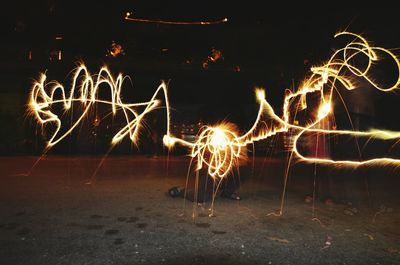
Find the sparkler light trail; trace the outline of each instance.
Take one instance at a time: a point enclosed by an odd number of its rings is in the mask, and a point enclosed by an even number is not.
[[[192,21],[194,22],[186,21],[175,21],[155,20],[147,19],[133,18],[131,17],[132,13],[128,12],[127,11],[125,18],[125,20],[129,21],[147,23],[163,24],[176,25],[211,25],[224,23],[228,22],[228,18],[219,19],[221,20],[209,21]]]
[[[304,156],[297,150],[297,140],[306,132],[313,132],[325,134],[350,135],[356,137],[370,137],[378,139],[390,139],[398,138],[399,134],[397,132],[393,132],[378,130],[371,130],[367,132],[346,130],[317,129],[317,125],[333,111],[333,104],[332,99],[335,91],[340,95],[337,83],[348,90],[363,89],[362,87],[357,87],[351,77],[344,73],[348,71],[355,76],[364,79],[375,88],[383,92],[389,92],[399,88],[400,82],[400,63],[398,58],[390,51],[384,48],[371,46],[362,36],[348,32],[341,32],[334,36],[342,36],[347,35],[355,39],[344,47],[336,51],[325,65],[318,67],[313,67],[311,70],[313,74],[296,93],[292,93],[285,98],[284,105],[284,121],[286,126],[299,131],[294,139],[293,151],[297,157],[305,161],[312,162],[341,164],[344,165],[355,165],[379,163],[400,163],[400,159],[382,158],[378,158],[366,160],[342,160],[322,159]],[[320,93],[319,108],[316,120],[308,125],[303,127],[293,125],[289,123],[289,112],[290,101],[297,97],[301,98],[302,105],[301,108],[306,108],[305,99],[306,95],[315,92]],[[369,74],[372,67],[379,60],[379,56],[386,57],[394,61],[397,78],[393,83],[394,84],[384,87],[373,81]],[[362,68],[354,63],[359,58],[366,60],[367,64]]]
[[[46,75],[42,74],[37,82],[35,82],[31,91],[29,103],[30,110],[41,125],[50,124],[54,124],[56,127],[55,131],[49,140],[47,146],[48,149],[58,143],[74,130],[85,118],[95,103],[110,105],[113,114],[115,115],[118,111],[122,112],[126,121],[126,125],[114,135],[112,141],[113,145],[119,142],[128,135],[133,143],[137,142],[142,120],[146,114],[155,109],[160,103],[157,98],[160,94],[164,93],[166,99],[166,93],[167,87],[164,82],[161,83],[150,100],[146,102],[136,103],[123,103],[121,96],[122,86],[125,78],[120,73],[115,79],[106,67],[102,67],[97,75],[91,75],[85,65],[80,65],[75,71],[70,90],[68,96],[63,85],[56,81],[46,82]],[[70,128],[63,133],[61,133],[62,122],[59,116],[52,112],[53,105],[62,104],[65,111],[69,111],[74,103],[80,103],[83,108],[82,112],[78,119],[72,124]],[[105,85],[110,89],[111,99],[107,101],[98,97],[100,87]],[[166,101],[168,129],[167,133],[169,133],[169,110],[168,100]],[[61,98],[57,99],[56,95],[61,94]]]
[[[263,140],[278,133],[294,133],[294,142],[291,150],[298,159],[308,162],[326,163],[346,165],[352,165],[389,163],[400,164],[400,159],[386,158],[387,157],[364,160],[337,160],[314,157],[304,157],[297,148],[298,139],[306,132],[313,132],[323,134],[329,134],[348,135],[356,137],[370,137],[378,139],[399,139],[400,133],[378,130],[372,130],[367,132],[348,130],[341,130],[321,129],[316,126],[333,112],[333,96],[335,92],[340,95],[338,87],[340,86],[347,90],[362,89],[362,87],[356,87],[351,75],[347,74],[346,71],[359,78],[364,78],[374,87],[383,92],[389,92],[398,88],[400,84],[400,63],[397,57],[390,51],[384,48],[371,46],[362,36],[348,32],[341,32],[334,36],[349,36],[354,39],[344,47],[336,51],[325,65],[311,68],[312,74],[295,93],[290,91],[284,98],[283,111],[283,118],[279,117],[266,99],[264,90],[257,89],[256,94],[260,104],[258,115],[251,129],[243,135],[239,136],[223,126],[207,127],[201,132],[198,142],[191,143],[167,134],[164,138],[164,145],[169,146],[179,143],[192,149],[191,156],[197,158],[197,169],[201,169],[204,165],[208,167],[208,174],[214,178],[222,178],[226,176],[235,164],[235,160],[239,159],[240,148],[258,141]],[[393,60],[396,68],[397,79],[391,86],[385,87],[379,85],[368,75],[372,67],[379,59],[378,53]],[[312,93],[319,93],[318,112],[315,120],[306,125],[297,125],[291,122],[291,114],[294,105],[296,111],[307,109],[306,96]],[[363,68],[353,63],[362,56],[368,62]],[[296,99],[300,99],[300,104],[293,104]],[[224,139],[220,141],[214,140],[215,138]]]
[[[256,94],[259,104],[258,114],[251,128],[241,136],[236,129],[227,123],[211,126],[205,126],[200,130],[198,140],[194,142],[189,142],[174,136],[170,130],[170,110],[166,84],[162,82],[149,101],[140,103],[123,103],[121,96],[121,89],[124,79],[120,73],[115,79],[106,67],[101,68],[98,74],[92,76],[84,65],[79,66],[75,72],[71,88],[68,96],[63,86],[55,81],[46,83],[46,75],[42,74],[39,81],[35,82],[32,89],[29,102],[30,110],[41,125],[48,123],[57,125],[55,131],[48,143],[48,147],[52,147],[72,132],[88,113],[94,103],[106,104],[110,106],[114,115],[118,111],[123,113],[127,124],[113,136],[112,143],[116,144],[128,135],[134,144],[138,139],[140,129],[145,116],[161,104],[162,98],[165,106],[167,119],[167,131],[163,139],[164,145],[171,148],[177,144],[185,146],[191,150],[190,156],[197,161],[196,167],[198,171],[204,167],[208,169],[208,174],[216,181],[221,180],[228,175],[241,159],[241,152],[248,145],[258,141],[264,140],[278,133],[293,133],[294,141],[291,151],[301,161],[355,166],[363,164],[400,164],[400,160],[386,157],[366,160],[335,160],[326,158],[308,157],[301,154],[297,147],[298,140],[306,132],[325,134],[347,135],[357,137],[368,137],[380,139],[400,139],[400,132],[394,132],[378,130],[364,131],[322,129],[317,126],[333,112],[333,97],[336,92],[340,97],[340,87],[347,90],[364,89],[356,86],[355,77],[364,79],[379,91],[386,92],[394,91],[400,84],[400,61],[391,51],[384,48],[372,46],[362,36],[348,32],[341,32],[334,36],[350,36],[353,40],[341,49],[337,50],[327,62],[321,66],[311,68],[312,75],[305,80],[302,86],[295,92],[291,91],[284,97],[282,117],[278,116],[266,99],[265,91],[261,89],[256,89]],[[369,74],[381,56],[393,60],[396,70],[397,79],[390,86],[382,86],[376,83]],[[82,114],[66,132],[60,133],[61,123],[60,117],[51,111],[53,104],[63,104],[65,111],[69,110],[75,101],[83,106]],[[307,109],[306,96],[314,93],[319,96],[318,105],[318,110],[313,121],[304,125],[293,123],[297,111]],[[99,85],[107,85],[111,92],[111,100],[105,100],[98,98]],[[367,63],[360,66],[355,63],[361,58]],[[62,94],[61,99],[56,99],[55,95],[58,91]]]

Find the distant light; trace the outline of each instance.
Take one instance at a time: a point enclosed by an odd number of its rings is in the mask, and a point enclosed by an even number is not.
[[[117,57],[125,55],[124,49],[123,49],[122,45],[117,43],[114,41],[112,41],[111,47],[109,51],[108,49],[106,56]]]
[[[129,17],[133,14],[131,12],[127,12],[125,16],[125,20],[131,21],[133,22],[152,23],[161,24],[180,25],[211,25],[223,23],[225,23],[229,20],[227,18],[219,19],[221,20],[209,21],[171,21],[161,20],[157,20],[142,18],[135,18]]]
[[[58,40],[63,40],[63,37],[61,36],[56,36],[55,39]]]

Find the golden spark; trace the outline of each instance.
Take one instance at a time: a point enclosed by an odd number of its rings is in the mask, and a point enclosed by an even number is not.
[[[97,75],[91,75],[84,65],[79,66],[75,72],[71,88],[68,95],[63,86],[57,82],[46,83],[46,75],[42,74],[38,81],[34,83],[31,93],[29,102],[30,110],[41,124],[51,123],[56,125],[56,129],[48,143],[48,147],[54,146],[74,130],[87,114],[95,102],[110,105],[113,114],[121,110],[125,117],[126,125],[113,136],[112,144],[120,142],[124,137],[129,136],[132,142],[137,141],[144,117],[161,104],[159,98],[162,93],[166,110],[167,122],[167,131],[163,139],[164,145],[171,148],[176,144],[180,144],[190,149],[190,156],[197,161],[196,170],[206,167],[209,175],[215,179],[222,179],[228,175],[241,158],[241,152],[244,147],[257,141],[264,140],[278,133],[294,133],[294,142],[291,152],[302,161],[348,165],[400,163],[400,159],[396,159],[384,157],[366,160],[334,160],[329,158],[307,157],[301,154],[297,147],[297,142],[302,135],[307,132],[313,132],[327,134],[349,135],[357,137],[365,136],[381,139],[400,139],[400,132],[394,132],[379,130],[361,131],[329,129],[321,129],[316,126],[333,112],[333,96],[339,85],[347,90],[362,89],[354,84],[353,77],[363,78],[377,89],[383,92],[389,92],[398,88],[400,84],[400,63],[398,59],[390,50],[380,47],[371,46],[362,36],[348,32],[341,32],[334,36],[349,36],[354,39],[344,47],[334,52],[329,61],[321,66],[311,68],[311,75],[295,93],[291,91],[284,97],[282,117],[278,116],[266,99],[265,89],[257,89],[256,94],[259,104],[258,114],[251,128],[244,135],[239,135],[236,129],[227,123],[223,123],[215,126],[205,126],[200,130],[197,141],[193,142],[186,141],[173,135],[170,130],[170,110],[166,84],[162,82],[149,101],[138,103],[123,103],[121,96],[121,88],[125,77],[120,74],[115,79],[106,67],[101,68]],[[378,53],[390,58],[395,62],[397,78],[392,85],[385,87],[378,84],[368,75],[373,65],[379,60]],[[301,100],[297,107],[303,109],[307,109],[306,96],[311,93],[319,93],[318,111],[315,120],[306,125],[300,125],[291,121],[291,112],[296,98]],[[73,102],[79,102],[84,107],[81,115],[65,133],[60,133],[61,123],[60,117],[51,111],[52,105],[59,103],[63,104],[65,110],[69,110]],[[104,100],[97,97],[99,87],[104,83],[111,89],[111,100]],[[355,61],[360,56],[366,59],[367,64],[362,67],[356,65]],[[56,99],[55,94],[59,91],[62,95],[61,99]],[[143,107],[143,111],[138,111],[138,107]]]

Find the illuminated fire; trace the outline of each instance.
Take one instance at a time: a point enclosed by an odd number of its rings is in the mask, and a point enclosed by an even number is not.
[[[213,179],[220,178],[221,179],[227,175],[232,167],[237,164],[241,154],[241,150],[243,146],[239,141],[236,131],[235,126],[231,124],[226,123],[213,127],[209,126],[205,126],[200,132],[198,140],[194,144],[165,134],[164,140],[164,144],[169,147],[172,146],[178,142],[192,149],[190,156],[193,158],[197,158],[197,170],[201,170],[205,164],[208,169],[208,173]]]
[[[63,85],[55,81],[46,82],[46,75],[42,74],[37,82],[35,82],[31,91],[29,103],[30,110],[41,125],[49,124],[53,124],[56,128],[48,142],[48,148],[52,147],[63,139],[75,129],[84,119],[94,105],[96,103],[109,105],[114,115],[119,111],[124,115],[127,124],[113,136],[112,143],[115,144],[119,142],[128,135],[132,142],[136,143],[138,139],[139,131],[141,127],[141,123],[145,115],[153,110],[159,105],[158,94],[164,93],[166,98],[166,83],[160,84],[150,101],[138,103],[124,103],[121,98],[121,92],[123,83],[125,78],[120,73],[115,79],[106,67],[101,68],[97,75],[91,75],[85,65],[80,65],[75,71],[71,87],[68,94]],[[62,104],[66,112],[70,110],[73,103],[80,103],[83,108],[82,112],[78,119],[72,124],[70,128],[63,133],[61,133],[62,122],[59,116],[52,111],[53,105]],[[107,85],[111,93],[111,98],[109,101],[98,98],[99,87]],[[166,100],[166,107],[169,109],[168,101]],[[54,97],[61,94],[60,98]],[[169,118],[169,110],[167,114]],[[141,107],[142,111],[138,110]]]
[[[313,132],[325,134],[334,134],[371,137],[381,139],[400,139],[400,132],[373,130],[365,132],[360,131],[329,129],[320,129],[317,125],[333,111],[333,104],[332,99],[339,85],[347,90],[362,89],[357,87],[352,80],[352,76],[363,78],[377,89],[383,92],[393,91],[400,85],[400,64],[398,58],[390,51],[384,48],[371,46],[362,36],[348,32],[341,32],[335,36],[349,36],[354,39],[344,47],[336,51],[325,65],[311,68],[312,74],[295,93],[291,91],[284,97],[282,117],[278,116],[266,99],[266,95],[263,89],[256,89],[256,96],[259,103],[259,111],[252,127],[244,135],[239,135],[238,130],[234,126],[227,123],[214,126],[205,126],[200,132],[197,142],[189,142],[170,134],[170,111],[167,93],[167,87],[165,83],[161,83],[149,101],[140,103],[124,103],[121,98],[121,89],[124,78],[120,73],[115,79],[106,67],[101,68],[97,75],[91,75],[83,64],[75,70],[72,86],[68,95],[63,86],[57,82],[46,83],[46,75],[42,74],[38,82],[34,83],[31,93],[29,105],[32,112],[40,124],[50,123],[56,125],[56,129],[48,143],[48,147],[55,145],[73,131],[89,112],[94,103],[108,104],[111,108],[114,115],[119,110],[125,115],[126,125],[113,136],[112,144],[119,142],[128,135],[133,142],[137,142],[142,121],[146,115],[162,103],[159,97],[163,98],[166,109],[167,123],[167,131],[163,139],[164,144],[171,149],[175,144],[180,144],[189,148],[191,157],[197,161],[197,171],[206,166],[209,175],[215,179],[222,179],[228,175],[241,158],[241,151],[249,144],[266,139],[278,133],[286,133],[290,131],[294,136],[294,142],[291,152],[302,161],[350,165],[354,165],[378,163],[393,163],[400,164],[400,159],[394,159],[385,157],[366,160],[334,160],[326,158],[304,157],[297,148],[297,141],[305,132]],[[380,86],[368,75],[372,66],[379,60],[378,53],[392,59],[395,63],[398,76],[393,85],[386,87]],[[307,109],[306,96],[311,93],[319,93],[318,111],[315,120],[306,125],[300,125],[295,122],[291,123],[291,115],[294,105],[296,110]],[[83,112],[73,125],[64,133],[60,133],[61,121],[59,117],[51,111],[52,104],[63,104],[66,111],[70,109],[73,102],[79,102],[83,107]],[[100,84],[106,84],[110,89],[112,98],[108,101],[96,98]],[[357,57],[363,57],[367,62],[366,66],[360,67],[353,63]],[[59,91],[62,96],[59,100],[53,96]],[[143,111],[138,111],[138,107],[143,107]],[[299,99],[300,104],[293,103]]]
[[[209,167],[208,173],[213,177],[217,176],[221,178],[228,174],[234,164],[234,160],[238,158],[240,148],[257,141],[264,140],[275,134],[290,131],[294,134],[294,143],[291,151],[301,160],[310,162],[329,163],[348,165],[356,165],[378,163],[393,163],[400,164],[400,159],[394,159],[385,157],[359,161],[345,160],[335,160],[324,158],[304,157],[297,148],[297,141],[306,132],[313,132],[325,134],[334,134],[371,137],[381,139],[394,139],[399,138],[400,132],[393,132],[378,130],[372,130],[367,132],[347,130],[320,129],[316,126],[332,112],[332,100],[334,92],[338,92],[336,87],[340,84],[347,90],[359,89],[353,83],[351,77],[345,74],[345,70],[356,76],[366,80],[377,89],[384,92],[394,91],[400,84],[400,64],[398,58],[390,51],[384,48],[371,46],[362,36],[348,32],[340,32],[334,37],[345,35],[355,38],[349,44],[335,52],[327,63],[319,67],[311,68],[312,74],[296,92],[290,92],[284,97],[283,118],[279,117],[267,100],[263,89],[256,89],[256,95],[260,105],[258,115],[252,127],[246,134],[239,136],[228,130],[224,129],[224,142],[214,140],[215,133],[221,134],[219,127],[209,127],[206,131],[213,132],[207,135],[204,141],[204,131],[199,135],[203,136],[195,143],[189,143],[167,134],[164,139],[164,143],[169,146],[179,143],[192,148],[192,157],[197,156],[198,169],[204,164]],[[372,65],[378,61],[378,52],[390,57],[395,63],[398,76],[394,84],[388,87],[383,87],[373,81],[368,74]],[[320,93],[319,107],[316,120],[305,126],[301,126],[294,122],[290,122],[291,109],[294,100],[300,98],[301,105],[297,106],[303,109],[307,108],[305,98],[308,93]],[[351,63],[358,55],[366,58],[368,62],[366,67],[361,68]],[[232,156],[221,155],[221,149],[224,145],[224,151]],[[197,153],[196,150],[203,150]],[[212,161],[211,164],[205,161]],[[224,160],[228,157],[229,161]]]

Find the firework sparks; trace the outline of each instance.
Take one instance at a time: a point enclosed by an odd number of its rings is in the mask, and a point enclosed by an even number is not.
[[[234,165],[236,165],[241,155],[241,149],[246,145],[239,141],[236,130],[232,124],[224,123],[217,126],[206,126],[201,129],[198,139],[195,143],[192,143],[172,136],[168,134],[164,136],[164,144],[169,147],[171,147],[179,142],[181,144],[192,149],[190,156],[193,158],[197,158],[197,165],[196,169],[200,171],[205,165],[208,169],[208,173],[212,178],[217,179],[217,178],[221,179],[226,176]]]
[[[106,67],[101,68],[97,75],[91,75],[85,65],[80,65],[75,71],[70,90],[68,95],[63,85],[55,81],[46,83],[46,75],[42,74],[37,82],[35,82],[31,91],[29,103],[30,111],[41,125],[51,124],[55,125],[55,129],[46,146],[49,148],[60,142],[80,124],[88,114],[91,108],[97,103],[109,105],[114,115],[119,111],[123,114],[127,124],[119,131],[114,136],[112,140],[113,145],[119,142],[128,135],[131,141],[137,143],[141,123],[146,114],[155,109],[159,104],[158,95],[163,92],[166,100],[166,91],[167,87],[164,82],[160,84],[150,101],[138,103],[124,103],[121,98],[122,86],[125,78],[121,73],[115,79]],[[52,107],[57,104],[62,104],[65,111],[69,111],[74,103],[80,103],[83,108],[82,113],[66,132],[61,133],[62,122],[60,117],[52,111]],[[99,87],[107,85],[111,93],[111,100],[103,100],[98,97]],[[57,99],[56,95],[61,94],[61,98]],[[167,109],[169,108],[167,100],[165,102]],[[169,132],[169,123],[168,125],[168,134]],[[169,118],[169,110],[167,114]],[[139,111],[140,108],[144,110]]]
[[[52,123],[56,125],[55,132],[48,142],[48,147],[54,146],[74,130],[88,113],[93,104],[98,103],[110,105],[114,115],[119,110],[125,115],[126,126],[116,133],[111,142],[115,145],[128,135],[133,142],[137,141],[142,122],[146,114],[152,111],[161,104],[158,98],[163,97],[166,110],[167,122],[167,131],[163,139],[164,145],[171,148],[176,144],[180,144],[189,148],[191,157],[197,161],[197,171],[206,166],[209,175],[215,179],[223,179],[241,159],[241,151],[249,144],[266,139],[278,133],[294,133],[294,143],[292,149],[293,154],[302,161],[350,165],[393,163],[400,164],[400,160],[386,157],[367,160],[337,160],[304,156],[297,148],[297,142],[304,133],[311,132],[326,134],[350,135],[356,137],[371,137],[381,139],[400,139],[400,132],[394,132],[378,130],[362,131],[321,129],[316,126],[333,112],[333,96],[340,86],[348,90],[363,89],[356,86],[352,76],[365,79],[377,89],[383,92],[394,91],[400,84],[400,63],[397,57],[390,51],[384,48],[371,46],[362,36],[348,32],[341,32],[335,36],[349,36],[354,39],[344,47],[335,52],[325,65],[311,68],[312,74],[295,93],[291,91],[285,96],[283,104],[283,116],[279,117],[267,100],[264,89],[257,89],[256,94],[259,104],[259,111],[252,127],[244,135],[239,135],[235,127],[226,123],[214,126],[205,126],[200,132],[197,142],[189,142],[174,136],[170,131],[170,110],[168,100],[166,83],[162,83],[157,89],[149,101],[140,103],[124,103],[121,98],[121,89],[124,79],[120,73],[115,79],[106,67],[101,68],[97,75],[91,75],[84,65],[79,66],[75,72],[71,88],[68,96],[63,86],[56,82],[46,83],[46,75],[41,75],[39,81],[34,83],[30,98],[30,111],[34,113],[40,124]],[[393,84],[387,87],[381,86],[372,80],[369,74],[373,64],[377,62],[379,58],[378,54],[387,56],[395,62],[397,78]],[[60,117],[51,111],[51,106],[58,103],[63,104],[65,110],[69,110],[73,102],[80,102],[83,107],[82,114],[70,128],[64,133],[60,133],[61,123]],[[318,109],[315,120],[306,125],[300,125],[293,122],[292,111],[294,105],[299,109],[307,109],[306,96],[316,92],[319,96]],[[97,93],[101,84],[106,84],[111,89],[111,100],[102,100],[97,97]],[[358,66],[354,63],[361,55],[368,63],[362,67]],[[62,98],[57,100],[54,96],[57,91],[61,92]],[[145,110],[138,111],[139,106]],[[293,104],[299,99],[298,104]]]
[[[208,127],[201,132],[199,139],[196,143],[190,143],[167,134],[164,138],[165,145],[170,146],[179,143],[192,148],[191,157],[197,157],[197,170],[204,165],[208,166],[208,173],[213,177],[223,178],[231,171],[235,160],[239,159],[240,148],[257,141],[264,140],[278,133],[293,131],[294,137],[292,152],[299,159],[307,162],[330,163],[348,165],[400,163],[400,159],[387,158],[385,157],[359,161],[323,159],[303,156],[297,148],[297,142],[302,135],[307,132],[313,132],[323,134],[329,134],[350,135],[356,137],[370,137],[380,139],[399,139],[400,133],[378,130],[364,131],[320,129],[316,126],[333,112],[333,93],[338,91],[339,84],[348,90],[363,89],[360,87],[356,87],[352,80],[351,76],[344,74],[347,70],[353,75],[366,80],[374,87],[383,92],[388,92],[397,89],[400,84],[400,64],[398,58],[390,51],[384,48],[371,46],[362,36],[348,32],[340,32],[334,37],[346,35],[355,38],[349,44],[335,52],[327,63],[319,67],[311,68],[312,74],[296,92],[290,92],[284,97],[283,112],[283,118],[279,117],[266,99],[265,91],[261,89],[256,89],[256,95],[260,105],[258,115],[252,127],[248,132],[241,136],[223,127]],[[309,93],[319,93],[319,108],[315,120],[305,126],[298,125],[290,122],[291,111],[294,100],[300,98],[299,108],[307,109],[305,98]],[[377,53],[381,53],[392,59],[396,66],[397,80],[390,86],[384,87],[374,82],[369,75],[372,66],[379,58]],[[359,55],[367,59],[367,65],[363,68],[352,63]],[[218,133],[218,138],[224,139],[223,143],[214,139]]]
[[[332,163],[346,165],[356,165],[378,163],[400,163],[400,159],[382,158],[356,161],[348,160],[342,160],[322,159],[306,157],[301,154],[296,147],[298,139],[306,132],[315,132],[325,134],[350,135],[356,137],[365,136],[380,139],[394,139],[398,137],[400,133],[378,130],[371,130],[367,132],[360,131],[344,130],[316,129],[317,125],[333,111],[332,106],[333,104],[332,99],[335,92],[339,93],[337,86],[338,83],[347,90],[362,89],[362,87],[357,87],[352,80],[351,76],[346,76],[345,72],[348,71],[353,75],[359,78],[363,78],[375,88],[383,92],[389,92],[398,88],[400,84],[400,64],[398,58],[390,51],[384,48],[371,46],[362,36],[348,32],[342,32],[335,35],[335,37],[345,35],[353,37],[355,39],[343,48],[336,51],[325,65],[311,68],[312,75],[296,93],[292,93],[285,98],[284,111],[284,121],[286,126],[299,131],[296,135],[294,139],[293,151],[297,157],[305,161],[312,162]],[[314,122],[305,127],[295,126],[289,123],[290,103],[294,98],[299,97],[304,98],[308,93],[319,92],[320,94],[319,108],[317,118]],[[396,68],[397,79],[391,86],[384,87],[373,81],[369,75],[373,64],[379,60],[378,53],[393,60],[397,69]],[[366,66],[360,67],[353,63],[359,57],[363,57],[367,62]],[[307,108],[304,104],[302,107]]]

